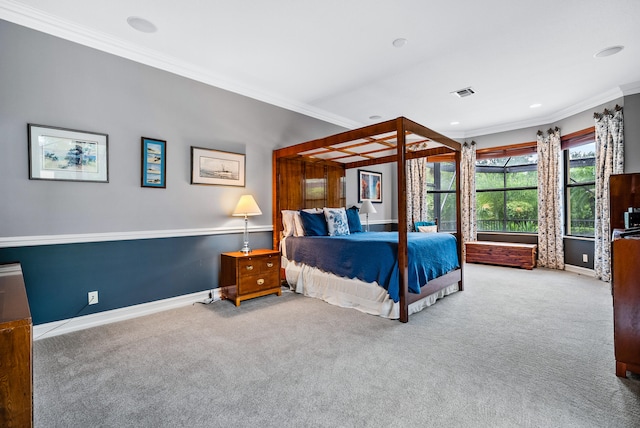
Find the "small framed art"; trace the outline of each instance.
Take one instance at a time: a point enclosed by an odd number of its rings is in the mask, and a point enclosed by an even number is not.
[[[142,152],[142,171],[141,186],[153,188],[166,188],[166,141],[143,137],[141,138]]]
[[[191,184],[221,185],[245,187],[245,155],[203,148],[191,147],[191,148],[191,165],[192,171],[191,180]]]
[[[362,170],[358,170],[358,202],[362,202],[364,200],[369,200],[373,203],[382,203],[382,173]]]
[[[108,183],[108,135],[106,134],[33,124],[28,124],[28,139],[29,179],[40,180],[99,182]]]

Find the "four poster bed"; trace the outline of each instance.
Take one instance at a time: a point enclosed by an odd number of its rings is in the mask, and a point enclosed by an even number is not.
[[[456,233],[413,233],[407,221],[406,194],[406,160],[423,157],[454,156],[456,169],[456,178],[460,176],[460,143],[403,117],[273,151],[273,246],[282,253],[286,280],[293,290],[342,306],[353,307],[362,311],[407,322],[410,314],[418,311],[450,293],[463,290],[460,194],[460,181],[456,179]],[[350,233],[346,222],[353,232],[360,221],[356,209],[345,209],[345,170],[395,162],[397,172],[398,232],[382,232]],[[320,227],[317,233],[309,233],[316,225]],[[425,219],[410,219],[412,224]],[[352,225],[353,215],[357,217],[356,225]]]

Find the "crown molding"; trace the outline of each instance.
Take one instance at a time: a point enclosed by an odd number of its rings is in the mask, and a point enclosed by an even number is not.
[[[489,127],[466,131],[463,138],[468,138],[486,135],[532,127],[552,124],[571,116],[578,114],[626,95],[623,90],[622,85],[596,95],[579,103],[573,105],[552,113],[544,117],[539,117],[534,119],[507,123]],[[640,92],[640,83],[636,83],[638,91]]]
[[[361,127],[362,123],[331,113],[327,111],[232,80],[151,49],[144,49],[102,32],[96,31],[12,0],[0,0],[0,18],[19,25],[58,37],[73,42],[172,73],[263,102],[350,129]]]
[[[154,50],[141,48],[117,38],[59,18],[13,0],[0,0],[0,18],[14,23],[143,64],[166,71],[225,90],[295,112],[349,129],[359,128],[367,124],[337,115],[330,112],[229,79]],[[464,131],[446,133],[451,138],[462,139],[550,124],[621,97],[640,93],[640,82],[632,82],[596,95],[584,101],[553,113],[545,117],[496,125]]]
[[[633,95],[640,93],[640,81],[636,81],[638,82],[634,82],[626,84],[620,86],[620,88],[624,96],[628,96]]]

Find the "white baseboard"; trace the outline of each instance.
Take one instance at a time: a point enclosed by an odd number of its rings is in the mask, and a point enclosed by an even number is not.
[[[209,299],[209,290],[199,292],[132,306],[87,315],[33,326],[33,341],[98,326],[151,314],[167,310],[190,305],[196,302],[201,302]],[[212,290],[213,301],[217,301],[221,299],[221,290],[218,288]]]
[[[587,276],[594,277],[595,277],[595,271],[592,269],[571,265],[565,264],[565,271],[567,271]]]

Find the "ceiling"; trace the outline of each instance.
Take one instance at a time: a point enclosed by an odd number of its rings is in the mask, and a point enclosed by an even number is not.
[[[385,0],[272,0],[266,1],[244,0],[55,0],[0,0],[0,18],[159,68],[352,129],[402,115],[455,139],[550,123],[626,95],[640,92],[640,1],[636,0],[519,0]],[[126,21],[131,16],[144,18],[158,27],[155,33],[136,32]],[[619,54],[595,59],[594,53],[617,44],[625,47]],[[472,87],[476,94],[459,99],[450,92]],[[402,37],[408,42],[398,49],[391,42]]]

